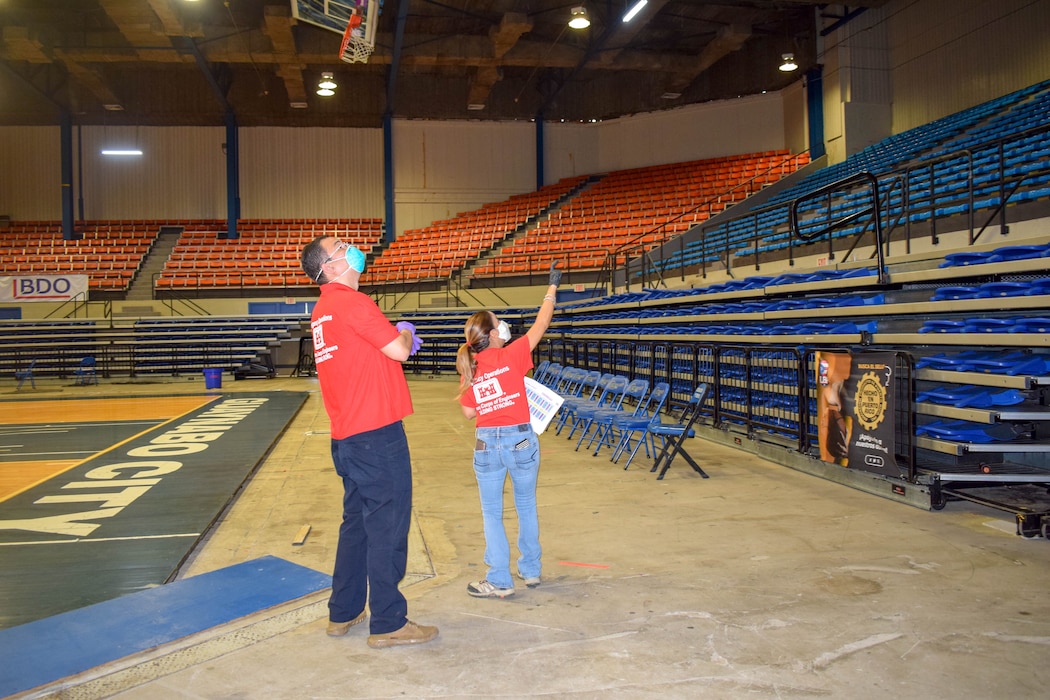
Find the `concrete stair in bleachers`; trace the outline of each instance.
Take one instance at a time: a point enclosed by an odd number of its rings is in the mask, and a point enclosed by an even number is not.
[[[154,275],[160,273],[178,240],[182,228],[168,227],[162,227],[149,253],[145,258],[126,294],[126,299],[130,301],[137,300],[153,300],[153,283]]]

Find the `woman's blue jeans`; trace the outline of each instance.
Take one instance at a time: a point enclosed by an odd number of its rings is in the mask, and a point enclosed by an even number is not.
[[[504,488],[508,472],[511,478],[518,523],[518,573],[524,578],[539,577],[541,572],[541,554],[536,497],[536,489],[539,465],[539,440],[529,424],[518,426],[483,428],[476,429],[476,443],[474,455],[474,469],[478,484],[486,543],[484,562],[489,566],[486,579],[496,587],[513,588],[513,580],[509,566],[510,551],[503,518]]]

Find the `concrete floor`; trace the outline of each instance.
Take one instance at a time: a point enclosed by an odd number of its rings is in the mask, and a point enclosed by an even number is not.
[[[325,593],[96,672],[65,688],[60,696],[158,700],[198,698],[685,698],[702,697],[967,698],[1046,697],[1050,689],[1050,542],[1015,536],[1012,514],[955,502],[940,512],[927,512],[769,463],[733,449],[694,440],[690,449],[712,477],[704,481],[681,461],[659,482],[642,459],[626,471],[601,457],[575,452],[564,436],[544,435],[539,495],[544,584],[505,600],[473,599],[464,590],[469,581],[484,577],[482,525],[471,464],[472,428],[457,410],[453,378],[410,380],[417,413],[406,421],[414,461],[415,521],[408,575],[404,583],[412,620],[441,627],[439,640],[422,646],[375,650],[366,647],[367,624],[336,640],[325,635]],[[311,390],[309,401],[184,572],[189,577],[268,554],[329,573],[340,515],[340,486],[330,464],[328,422],[313,378],[223,383],[226,390]],[[313,528],[301,547],[291,543],[305,523]]]

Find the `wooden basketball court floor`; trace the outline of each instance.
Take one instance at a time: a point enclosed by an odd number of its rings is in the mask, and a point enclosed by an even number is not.
[[[174,577],[182,563],[258,465],[306,400],[306,392],[166,393],[120,397],[118,387],[110,386],[108,395],[66,396],[64,390],[20,393],[0,400],[0,602],[0,630],[161,585]]]

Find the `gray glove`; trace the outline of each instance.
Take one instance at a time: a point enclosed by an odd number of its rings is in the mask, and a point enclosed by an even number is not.
[[[549,285],[559,286],[562,275],[562,271],[557,269],[556,268],[560,261],[553,261],[550,268],[549,279]]]

